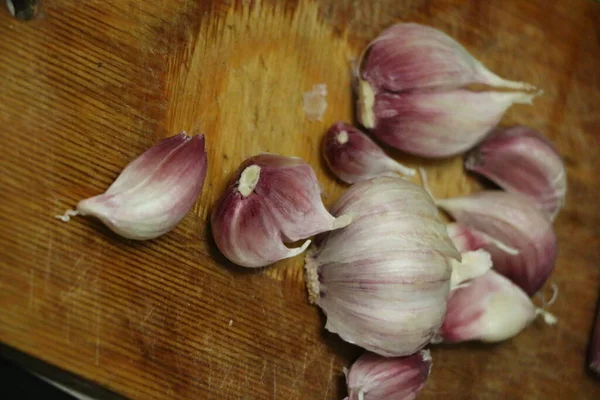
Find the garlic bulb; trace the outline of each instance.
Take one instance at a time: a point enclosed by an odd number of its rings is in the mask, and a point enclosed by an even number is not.
[[[153,239],[173,229],[192,207],[201,192],[206,175],[207,161],[204,135],[190,137],[183,133],[164,139],[128,164],[106,192],[100,195],[80,201],[75,211],[69,209],[64,215],[56,217],[66,222],[74,215],[89,215],[99,219],[114,232],[129,239],[142,240]]]
[[[235,179],[217,203],[211,215],[211,225],[214,239],[219,249],[230,261],[245,267],[262,267],[279,260],[292,257],[301,253],[309,246],[310,240],[305,241],[299,248],[288,248],[285,244],[304,239],[319,233],[343,227],[351,221],[346,215],[336,219],[328,213],[320,199],[320,187],[315,174],[311,167],[301,159],[270,154],[261,154],[246,160],[239,169]]]
[[[543,310],[536,307],[524,291],[509,280],[493,270],[489,270],[483,275],[474,279],[467,284],[453,291],[447,305],[447,312],[443,324],[433,342],[457,342],[477,340],[485,342],[497,342],[506,340],[518,334],[534,320],[536,316],[541,314],[548,325],[556,323],[555,317]]]
[[[360,86],[359,120],[378,139],[391,146],[409,153],[429,157],[445,157],[463,153],[471,148],[485,137],[491,129],[495,127],[509,107],[516,103],[530,104],[535,95],[521,92],[474,92],[462,89],[440,92],[383,93],[374,95],[363,81]]]
[[[389,358],[366,352],[359,358],[346,373],[346,379],[349,396],[347,400],[412,400],[416,398],[424,386],[431,370],[432,362],[429,350],[422,350],[410,356]]]
[[[391,92],[412,91],[416,89],[451,88],[463,87],[472,84],[482,84],[490,86],[523,90],[535,89],[530,84],[505,80],[489,71],[462,46],[448,35],[432,27],[414,23],[398,23],[385,30],[368,45],[360,62],[360,77],[372,87],[375,93],[383,91]]]
[[[384,177],[360,182],[352,186],[333,208],[334,215],[351,215],[354,221],[343,229],[330,232],[307,254],[305,268],[310,301],[320,306],[327,316],[326,329],[339,335],[342,339],[384,356],[402,356],[412,354],[426,345],[441,325],[446,309],[446,301],[452,284],[456,285],[483,272],[479,265],[472,269],[472,265],[459,263],[461,256],[452,243],[430,196],[419,186],[399,178]],[[452,274],[462,278],[452,279]]]
[[[524,290],[527,294],[532,295],[538,291],[547,279],[553,270],[557,254],[557,241],[548,217],[531,202],[524,197],[503,191],[483,191],[468,196],[441,200],[437,201],[438,205],[446,211],[458,222],[492,237],[509,248],[516,250],[519,254],[514,254],[493,244],[484,245],[484,249],[491,254],[495,270],[507,277]]]
[[[337,122],[326,132],[323,142],[323,156],[331,170],[338,178],[347,183],[355,183],[359,181],[384,176],[395,176],[399,173],[409,176],[415,175],[415,171],[397,162],[390,157],[374,142],[365,134],[358,129],[348,124],[341,122]]]
[[[465,158],[465,168],[481,175],[508,191],[524,195],[533,201],[538,207],[547,212],[553,221],[564,203],[567,189],[567,181],[564,165],[558,152],[549,141],[533,129],[521,126],[517,126],[506,129],[497,129],[476,148],[471,151]]]

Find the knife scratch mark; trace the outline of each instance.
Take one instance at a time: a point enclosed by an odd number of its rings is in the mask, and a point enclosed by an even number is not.
[[[329,371],[327,375],[329,378],[327,383],[327,387],[326,389],[324,398],[327,399],[329,398],[328,395],[330,388],[333,375],[332,376],[334,363],[335,359],[335,356],[331,356]]]

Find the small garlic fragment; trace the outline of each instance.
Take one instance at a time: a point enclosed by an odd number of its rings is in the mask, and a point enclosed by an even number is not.
[[[438,200],[436,204],[446,211],[459,223],[489,236],[494,239],[481,247],[491,254],[495,270],[507,277],[524,290],[527,294],[532,295],[538,291],[547,279],[553,270],[557,254],[557,241],[549,218],[531,202],[526,198],[519,195],[501,191],[482,191],[469,196]],[[519,254],[513,254],[506,249],[515,249]],[[504,246],[497,246],[500,242]]]
[[[360,75],[373,89],[375,93],[383,91],[398,92],[418,89],[441,88],[449,89],[462,87],[472,84],[482,84],[490,86],[523,90],[531,90],[536,88],[526,83],[510,81],[501,78],[489,71],[462,46],[452,38],[441,31],[429,26],[413,23],[398,23],[385,30],[367,46],[360,62]]]
[[[347,215],[335,218],[328,213],[320,199],[320,187],[315,174],[311,167],[301,159],[270,154],[261,154],[246,160],[239,169],[235,179],[217,203],[211,215],[211,225],[214,239],[219,249],[230,261],[245,267],[262,267],[282,259],[293,257],[305,251],[311,240],[307,240],[298,248],[287,248],[285,244],[304,239],[319,233],[343,227],[351,221]]]
[[[553,221],[564,203],[567,189],[567,182],[565,170],[561,157],[553,145],[537,131],[523,126],[517,126],[506,129],[497,129],[477,147],[469,152],[465,159],[465,168],[481,175],[508,191],[524,195],[536,203],[538,207],[547,212]]]
[[[204,135],[188,136],[183,132],[177,135],[162,140],[130,163],[125,168],[105,193],[79,202],[76,210],[67,210],[65,214],[56,217],[66,222],[74,215],[90,215],[99,219],[114,232],[129,239],[142,240],[153,239],[173,229],[192,207],[202,190],[207,170],[207,160]]]
[[[447,157],[467,151],[483,139],[500,120],[507,109],[514,103],[530,104],[535,95],[521,92],[476,92],[460,89],[438,92],[382,93],[372,96],[363,94],[369,90],[362,86],[363,90],[359,94],[359,120],[378,139],[391,146],[413,154],[429,157]]]
[[[323,155],[332,172],[341,180],[350,184],[376,177],[389,176],[397,176],[398,173],[409,176],[415,175],[415,170],[404,166],[391,158],[373,141],[365,134],[358,129],[348,124],[341,122],[337,122],[326,132],[323,142]]]
[[[346,379],[349,396],[347,400],[414,400],[423,388],[431,370],[432,362],[429,350],[422,350],[412,355],[404,357],[387,358],[368,352],[359,357],[346,373]]]
[[[547,324],[556,324],[556,318],[544,310],[536,308],[525,292],[509,280],[493,270],[489,270],[483,275],[472,280],[468,284],[453,291],[448,302],[446,316],[443,324],[434,341],[457,342],[477,340],[485,342],[497,342],[506,340],[518,334],[535,319],[537,315],[542,315]]]
[[[326,329],[337,334],[344,340],[384,356],[404,356],[416,352],[428,343],[443,321],[454,268],[463,268],[462,264],[455,262],[462,257],[452,243],[431,197],[419,186],[399,178],[383,177],[357,183],[348,190],[333,208],[334,215],[352,215],[353,222],[343,229],[327,233],[307,255],[305,267],[309,300],[322,308],[327,317]],[[457,278],[452,279],[452,284],[459,285],[462,277],[470,279],[476,276],[473,266],[464,265],[469,270],[457,273]]]
[[[310,91],[303,93],[303,109],[308,120],[313,121],[315,120],[322,121],[324,115],[327,108],[327,103],[326,99],[327,93],[327,84],[315,84]]]

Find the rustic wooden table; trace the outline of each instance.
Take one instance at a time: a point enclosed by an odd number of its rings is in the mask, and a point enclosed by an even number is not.
[[[351,119],[350,61],[378,31],[396,21],[415,21],[433,25],[453,35],[493,71],[506,78],[531,82],[546,91],[532,106],[515,106],[502,123],[523,123],[549,135],[566,159],[570,187],[567,205],[554,224],[561,244],[557,267],[551,279],[561,291],[551,310],[560,320],[555,328],[536,323],[512,341],[490,346],[471,344],[433,348],[434,369],[421,399],[600,399],[600,382],[584,373],[584,357],[600,281],[600,215],[598,211],[600,151],[600,4],[591,0],[501,0],[487,1],[433,0],[145,1],[104,1],[46,0],[37,19],[23,24],[0,12],[0,147],[2,151],[0,182],[0,340],[2,353],[22,360],[39,359],[59,369],[54,378],[73,373],[116,393],[132,398],[265,399],[340,399],[344,395],[342,371],[361,351],[323,330],[324,317],[305,300],[301,257],[262,270],[248,271],[231,265],[214,249],[206,223],[208,212],[241,160],[263,150],[302,157],[314,166],[323,185],[326,204],[332,204],[343,189],[323,168],[319,150],[321,136],[331,122]],[[209,176],[196,207],[173,232],[150,242],[136,243],[118,238],[97,222],[79,217],[66,224],[53,218],[83,198],[102,192],[130,160],[159,139],[183,131],[206,133],[209,158]],[[469,192],[478,185],[462,171],[460,158],[429,162],[396,154],[404,163],[427,165],[434,192],[439,198]],[[300,95],[317,83],[327,83],[329,107],[322,123],[305,120]]]

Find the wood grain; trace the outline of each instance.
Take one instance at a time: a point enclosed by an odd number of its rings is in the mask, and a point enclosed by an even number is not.
[[[555,224],[560,244],[559,264],[551,279],[561,291],[552,309],[560,323],[551,329],[538,322],[514,339],[494,346],[473,344],[433,348],[434,370],[421,399],[531,399],[600,398],[600,384],[584,372],[585,349],[592,322],[600,274],[600,214],[597,209],[600,117],[600,4],[588,0],[400,1],[305,0],[287,1],[102,1],[46,0],[36,20],[23,24],[0,12],[0,115],[2,148],[0,187],[0,342],[131,398],[274,399],[338,399],[344,397],[342,370],[361,352],[323,330],[324,317],[307,302],[303,286],[301,258],[279,263],[266,270],[246,271],[227,263],[215,250],[206,222],[209,211],[241,160],[262,150],[303,157],[314,166],[324,188],[326,204],[332,204],[344,188],[324,168],[318,151],[322,134],[333,121],[352,119],[349,63],[376,33],[393,22],[404,20],[431,24],[453,35],[493,71],[506,78],[530,82],[546,90],[533,107],[519,106],[508,111],[503,123],[525,123],[547,134],[564,155],[570,181],[567,205]],[[136,243],[118,238],[94,220],[78,218],[65,225],[53,217],[81,199],[104,191],[128,162],[159,139],[183,131],[206,133],[210,172],[197,206],[174,231],[152,242]],[[426,165],[436,197],[467,193],[477,188],[477,182],[463,174],[460,158],[432,162],[393,153],[406,164]],[[302,113],[301,94],[317,83],[327,83],[329,106],[323,123],[307,121]]]

